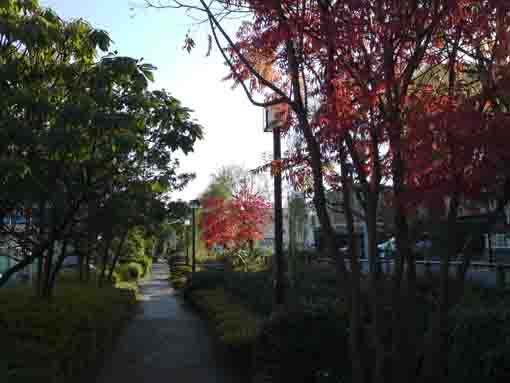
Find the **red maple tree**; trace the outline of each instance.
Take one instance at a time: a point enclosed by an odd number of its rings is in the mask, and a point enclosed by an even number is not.
[[[424,201],[450,198],[448,217],[450,228],[455,226],[458,204],[463,197],[475,197],[488,189],[501,197],[500,202],[508,202],[510,177],[505,167],[509,151],[508,123],[509,47],[510,4],[505,0],[354,0],[338,1],[252,0],[216,1],[210,6],[203,0],[198,5],[206,12],[214,39],[230,68],[230,78],[241,85],[252,103],[261,107],[283,102],[289,106],[288,126],[298,132],[304,144],[285,164],[292,164],[293,180],[310,186],[327,253],[337,259],[339,294],[351,307],[350,338],[353,382],[377,382],[446,381],[448,368],[449,250],[441,254],[440,294],[430,340],[418,339],[417,280],[416,265],[409,232],[409,209]],[[351,244],[350,269],[336,249],[335,234],[328,212],[325,189],[329,184],[342,192],[348,231],[353,234],[351,195],[354,191],[360,197],[367,229],[367,251],[369,263],[370,332],[361,324],[362,313],[359,265]],[[377,213],[382,187],[391,186],[397,254],[390,282],[392,318],[388,320],[383,301],[383,279],[377,265]],[[221,27],[222,17],[237,11],[247,15],[234,38]],[[371,358],[362,357],[363,339],[371,339]],[[434,345],[423,351],[419,346],[429,342]],[[449,242],[457,240],[453,231]]]
[[[238,249],[247,246],[252,246],[254,241],[263,239],[264,231],[271,217],[270,212],[271,205],[261,196],[253,192],[246,187],[242,187],[240,191],[230,199],[226,199],[217,197],[210,197],[203,201],[203,209],[200,219],[199,225],[201,232],[201,238],[209,249],[215,245],[219,245],[227,249]]]

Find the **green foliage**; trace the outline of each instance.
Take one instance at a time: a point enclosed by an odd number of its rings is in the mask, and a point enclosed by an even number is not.
[[[134,262],[128,262],[130,263],[125,263],[120,266],[118,272],[121,281],[135,281],[143,277],[144,273],[143,267],[140,263]]]
[[[128,266],[131,265],[137,265],[137,269],[139,269],[138,277],[136,278],[142,278],[151,273],[153,260],[152,257],[144,256],[136,258],[128,258],[124,260],[121,266],[122,267],[127,264]]]
[[[506,381],[510,380],[510,311],[507,303],[492,307],[476,306],[467,308],[461,307],[453,312],[451,316],[452,324],[449,339],[449,382],[456,383],[486,382],[493,383]]]
[[[170,278],[170,282],[173,288],[177,289],[181,289],[186,287],[190,278],[191,272],[191,266],[183,265],[175,265],[171,267]]]
[[[139,229],[129,231],[129,233],[123,249],[125,255],[121,257],[119,269],[119,273],[122,280],[138,279],[144,277],[151,272],[153,260],[152,257],[147,254],[147,249],[151,248],[152,244],[154,244],[154,239]]]
[[[191,152],[196,141],[202,138],[202,127],[192,119],[190,110],[164,90],[149,90],[149,82],[153,80],[153,66],[135,58],[120,56],[115,53],[103,54],[109,50],[110,39],[106,31],[95,29],[84,20],[65,21],[51,10],[39,7],[37,1],[11,0],[0,8],[0,91],[0,153],[0,215],[18,213],[24,216],[26,207],[37,207],[36,215],[41,225],[47,225],[45,232],[55,231],[61,237],[64,232],[70,238],[76,238],[75,228],[89,233],[91,237],[109,239],[135,227],[150,231],[169,216],[168,193],[183,187],[194,175],[179,172],[179,162],[174,157],[175,151]],[[2,226],[2,231],[11,232],[14,238],[30,235],[31,241],[18,241],[27,254],[38,248],[35,258],[53,244],[39,230],[31,230],[30,234],[23,234]],[[152,239],[147,235],[142,242],[132,239],[129,251],[136,257],[145,256],[145,249],[153,249]],[[0,285],[7,280],[0,277]]]
[[[240,360],[246,362],[251,362],[251,357],[258,332],[259,322],[258,318],[250,311],[240,304],[235,302],[224,289],[215,289],[211,290],[193,290],[189,296],[192,301],[211,321],[214,327],[216,334],[222,345],[232,352]]]
[[[233,296],[259,315],[265,317],[270,315],[272,308],[272,277],[271,273],[267,271],[257,272],[243,272],[235,271],[229,272],[207,271],[201,271],[196,273],[194,277],[193,288],[201,289],[224,288]],[[336,277],[334,272],[328,272],[322,271],[303,274],[303,278],[296,283],[293,294],[294,303],[306,310],[311,311],[319,311],[330,312],[336,309],[337,294],[336,293]]]
[[[256,340],[256,372],[270,375],[273,379],[280,374],[286,379],[272,381],[284,381],[313,382],[322,372],[336,377],[348,375],[347,342],[347,322],[344,311],[339,311],[336,304],[335,283],[334,273],[318,273],[309,275],[295,287],[299,290],[299,298],[295,310],[291,316],[268,322]],[[261,318],[269,317],[272,307],[271,273],[267,272],[235,272],[203,271],[195,274],[188,296],[196,303],[197,293],[218,311],[226,310],[224,301],[233,302],[242,302],[243,307]],[[253,343],[245,351],[244,355],[253,353]],[[252,332],[248,332],[250,341],[254,341]],[[202,301],[198,301],[199,306],[207,305]],[[207,312],[214,309],[206,307]]]
[[[129,234],[125,244],[124,251],[126,255],[125,259],[131,260],[136,259],[142,259],[146,255],[145,252],[146,247],[145,240],[142,230],[132,230]]]
[[[263,316],[267,316],[271,313],[272,305],[272,290],[271,273],[267,272],[228,272],[225,276],[224,288],[231,294],[252,309],[257,313]]]
[[[303,261],[308,260],[314,260],[318,258],[319,258],[320,254],[317,250],[309,250],[303,249],[298,251],[297,251],[296,255]]]
[[[192,290],[213,290],[225,286],[226,274],[222,271],[201,271],[203,272],[198,272],[194,275],[193,279],[193,283]]]
[[[76,381],[96,367],[103,354],[111,348],[114,340],[131,314],[136,300],[136,292],[132,289],[99,288],[90,286],[67,285],[62,289],[57,289],[54,299],[51,303],[34,301],[30,289],[0,289],[0,340],[4,351],[0,355],[3,364],[0,368],[0,381],[12,383],[25,383],[38,381],[55,383]]]
[[[257,341],[255,361],[255,368],[256,374],[264,376],[269,381],[281,382],[286,381],[301,383],[317,382],[325,371],[338,378],[348,376],[349,370],[347,320],[338,316],[334,312],[296,311],[282,316],[278,316],[264,323]]]

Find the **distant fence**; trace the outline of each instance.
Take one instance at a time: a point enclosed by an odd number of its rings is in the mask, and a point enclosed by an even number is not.
[[[471,262],[466,274],[466,280],[470,280],[475,281],[484,286],[491,287],[506,287],[510,285],[510,264],[506,263],[486,262]],[[432,260],[418,260],[416,263],[416,270],[418,275],[427,275],[427,273],[435,274],[439,273],[441,261]],[[378,261],[380,268],[383,273],[391,273],[394,268],[394,259],[380,259]],[[449,261],[449,274],[454,275],[462,262],[458,261]],[[368,274],[369,267],[367,259],[360,259],[361,271]],[[331,258],[322,257],[316,260],[320,263],[335,263]],[[349,260],[347,264],[349,268]]]

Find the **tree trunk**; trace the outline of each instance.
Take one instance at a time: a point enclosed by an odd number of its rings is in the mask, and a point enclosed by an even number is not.
[[[392,308],[393,312],[392,341],[392,381],[406,383],[411,379],[415,379],[417,361],[416,355],[416,272],[414,258],[411,252],[409,240],[409,231],[404,203],[405,199],[404,190],[404,165],[402,157],[400,131],[392,133],[390,141],[394,155],[392,171],[393,179],[393,188],[395,204],[396,253],[395,260],[395,268],[392,280]],[[406,283],[405,294],[401,286],[404,273],[404,267],[407,262]]]
[[[127,238],[128,232],[128,230],[125,230],[122,235],[114,257],[108,274],[108,280],[111,281],[112,279],[113,273],[115,269],[119,259],[122,252],[122,249]]]
[[[64,262],[67,255],[68,244],[68,240],[66,239],[63,243],[61,253],[58,258],[50,278],[48,282],[47,289],[48,299],[52,300],[56,278]]]
[[[448,318],[448,314],[450,306],[450,285],[449,266],[450,256],[455,257],[457,250],[457,230],[456,226],[459,198],[458,194],[454,194],[451,199],[448,217],[448,246],[446,251],[441,254],[440,277],[439,312],[439,325],[438,334],[439,338],[437,344],[440,346],[437,354],[438,360],[438,378],[440,382],[446,382],[448,369],[448,329],[449,325]]]
[[[373,333],[375,348],[375,363],[373,371],[372,381],[376,383],[385,381],[385,375],[387,354],[384,342],[386,329],[383,312],[383,293],[384,289],[381,285],[381,272],[378,258],[376,237],[377,233],[377,195],[370,191],[366,196],[367,207],[366,211],[367,237],[367,249],[366,249],[369,265],[370,295],[371,299],[370,304],[372,309]]]
[[[55,250],[55,243],[54,241],[47,251],[45,265],[44,269],[42,285],[41,298],[49,299],[49,288],[53,263],[53,261]]]
[[[92,232],[90,227],[88,228],[87,228],[86,249],[86,253],[84,259],[84,279],[86,283],[90,283],[90,272],[91,254],[93,250],[92,239]]]
[[[84,271],[85,267],[85,257],[83,253],[81,246],[79,249],[79,278],[80,282],[84,282],[85,280],[85,275]]]
[[[295,47],[293,40],[289,39],[286,42],[286,53],[289,65],[288,70],[295,102],[291,105],[297,116],[299,128],[303,134],[310,155],[312,172],[314,197],[313,201],[321,227],[321,232],[327,254],[333,259],[337,260],[337,272],[339,275],[338,281],[340,298],[349,301],[350,299],[349,276],[346,269],[344,257],[337,252],[336,234],[331,224],[330,218],[327,209],[327,203],[324,189],[322,167],[323,163],[319,144],[308,122],[308,112],[301,96],[300,73]],[[286,24],[287,20],[280,1],[278,4],[278,14],[281,22]]]
[[[106,269],[108,262],[108,257],[111,245],[112,239],[113,241],[111,230],[110,230],[104,235],[106,236],[105,241],[102,257],[101,273],[98,282],[100,287],[102,287],[104,283],[104,281],[106,274]]]
[[[37,273],[37,280],[35,286],[35,295],[38,297],[42,296],[43,287],[43,283],[44,277],[43,279],[45,256],[45,252],[43,252],[39,258],[38,256]],[[39,204],[39,234],[41,238],[44,238],[44,235],[46,227],[46,214],[45,210],[46,206],[46,200],[42,198]]]
[[[361,311],[362,310],[361,293],[361,275],[359,259],[360,258],[359,249],[359,244],[355,236],[354,221],[352,207],[352,179],[350,174],[348,174],[346,163],[345,154],[341,149],[340,153],[343,199],[342,203],[347,225],[347,230],[349,237],[349,248],[351,268],[351,293],[350,324],[349,341],[352,370],[352,383],[365,383],[365,371],[363,349],[363,336],[362,331],[363,327]],[[342,145],[338,145],[340,150]]]

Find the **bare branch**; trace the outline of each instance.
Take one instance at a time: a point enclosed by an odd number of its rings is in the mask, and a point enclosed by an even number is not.
[[[227,64],[232,72],[233,76],[235,77],[242,87],[245,93],[249,100],[253,105],[261,107],[265,107],[282,103],[287,102],[286,98],[278,98],[274,100],[266,102],[258,102],[254,100],[248,88],[243,79],[237,74],[235,69],[231,61],[226,54],[219,41],[218,37],[216,33],[216,29],[211,19],[209,19],[213,36],[216,44]]]

